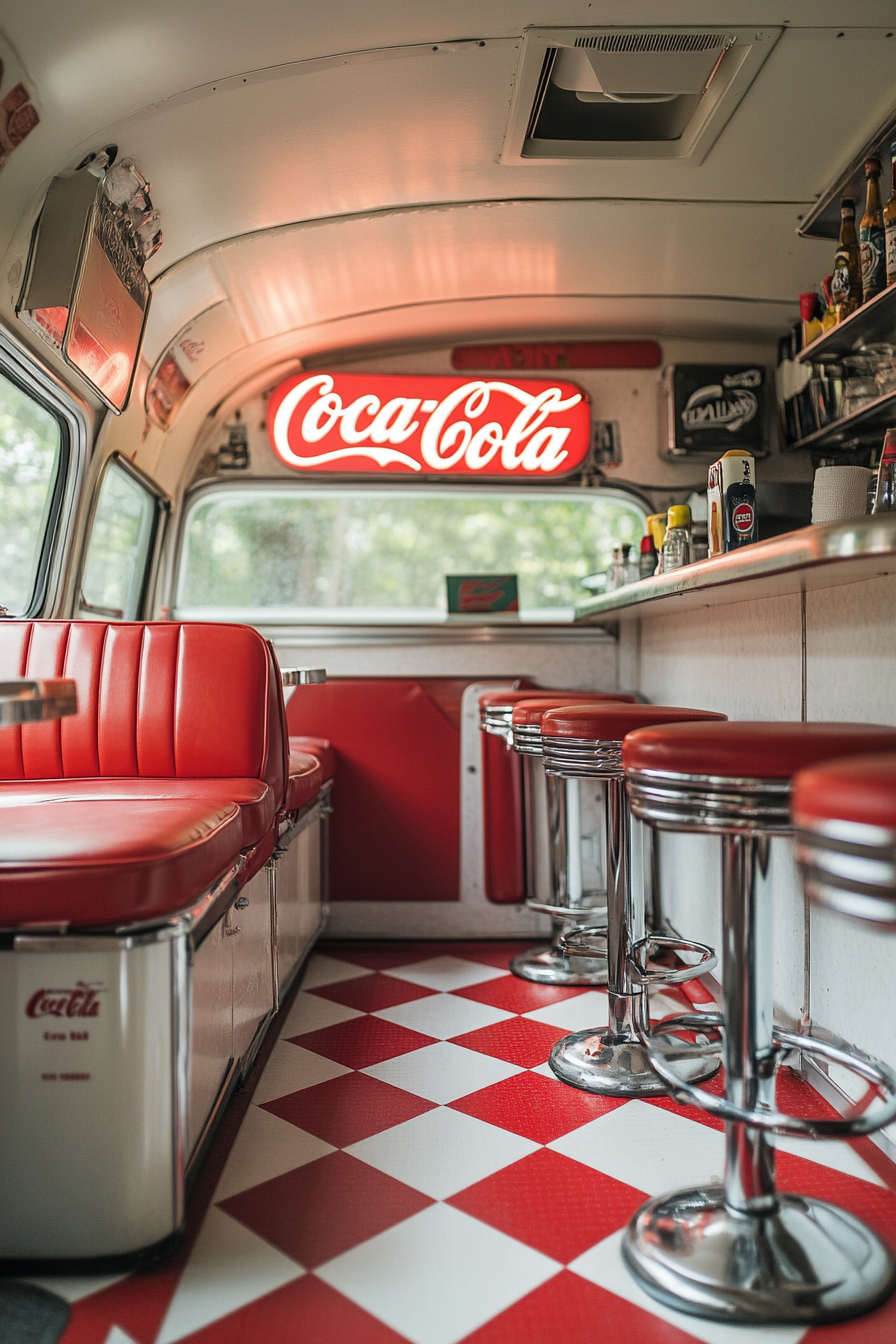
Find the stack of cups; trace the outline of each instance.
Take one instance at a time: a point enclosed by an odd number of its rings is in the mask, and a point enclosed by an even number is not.
[[[865,515],[868,511],[868,498],[870,481],[873,473],[869,469],[856,465],[820,466],[815,473],[812,503],[812,524],[821,524],[854,519]]]

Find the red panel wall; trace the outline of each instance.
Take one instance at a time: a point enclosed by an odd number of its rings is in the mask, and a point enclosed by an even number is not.
[[[455,901],[459,898],[460,798],[460,700],[469,679],[339,679],[322,686],[298,687],[287,706],[289,732],[329,738],[337,752],[331,839],[331,895],[333,900],[410,901]]]
[[[493,734],[482,733],[483,812],[486,897],[492,903],[519,903],[525,899],[524,849],[522,819],[522,759],[502,739]]]

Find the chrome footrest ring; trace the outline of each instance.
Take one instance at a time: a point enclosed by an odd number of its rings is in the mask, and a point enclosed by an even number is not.
[[[629,972],[634,983],[647,987],[682,984],[711,971],[717,965],[717,955],[712,947],[698,942],[651,934],[632,945],[633,956],[628,959]],[[687,952],[699,955],[700,959],[697,963],[672,969],[659,968],[648,970],[646,964],[648,956],[653,955],[654,949],[664,948],[676,952]]]
[[[776,1053],[794,1050],[835,1063],[862,1077],[883,1094],[884,1106],[873,1114],[866,1112],[842,1119],[800,1118],[769,1110],[747,1110],[681,1080],[671,1065],[677,1057],[683,1060],[710,1053],[710,1047],[685,1043],[673,1050],[659,1050],[650,1032],[635,1028],[654,1070],[667,1085],[673,1098],[683,1104],[690,1104],[723,1120],[740,1122],[754,1128],[780,1136],[822,1139],[847,1139],[871,1134],[889,1125],[896,1117],[896,1073],[880,1061],[841,1044],[774,1028],[773,1041]],[[704,1031],[708,1026],[724,1030],[724,1017],[722,1013],[684,1014],[664,1021],[657,1027],[664,1037],[678,1031]]]
[[[525,902],[526,908],[534,912],[547,915],[555,919],[570,923],[578,923],[583,924],[597,913],[602,915],[605,910],[605,901],[602,899],[577,907],[557,905],[531,900]]]
[[[607,958],[607,926],[585,926],[571,931],[560,938],[559,943],[561,950],[568,956],[576,957]]]

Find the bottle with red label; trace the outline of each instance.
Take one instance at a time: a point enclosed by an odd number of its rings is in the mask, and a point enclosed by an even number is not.
[[[744,450],[731,450],[709,468],[708,482],[709,538],[709,557],[752,544],[758,536],[755,489],[755,463],[752,454]]]
[[[896,510],[896,429],[887,429],[885,436],[871,513],[882,513]]]

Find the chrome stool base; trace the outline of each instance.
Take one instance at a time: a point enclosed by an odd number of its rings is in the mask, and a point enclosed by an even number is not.
[[[556,1043],[550,1054],[549,1065],[560,1081],[594,1094],[627,1097],[644,1097],[666,1095],[670,1089],[651,1067],[647,1051],[637,1039],[622,1040],[608,1029],[597,1028],[568,1035]],[[684,1081],[694,1083],[714,1077],[720,1066],[720,1056],[714,1055],[676,1062],[676,1074]]]
[[[651,1200],[630,1221],[623,1243],[624,1260],[643,1288],[663,1305],[692,1315],[734,1324],[830,1323],[861,1315],[877,1307],[890,1295],[896,1283],[896,1263],[889,1249],[868,1227],[847,1212],[824,1202],[796,1195],[777,1195],[777,1207],[768,1214],[741,1214],[725,1206],[723,1187],[677,1191]]]
[[[576,957],[569,957],[554,943],[533,946],[511,960],[510,967],[512,973],[523,979],[537,983],[558,986],[605,986],[607,982],[607,961]]]

